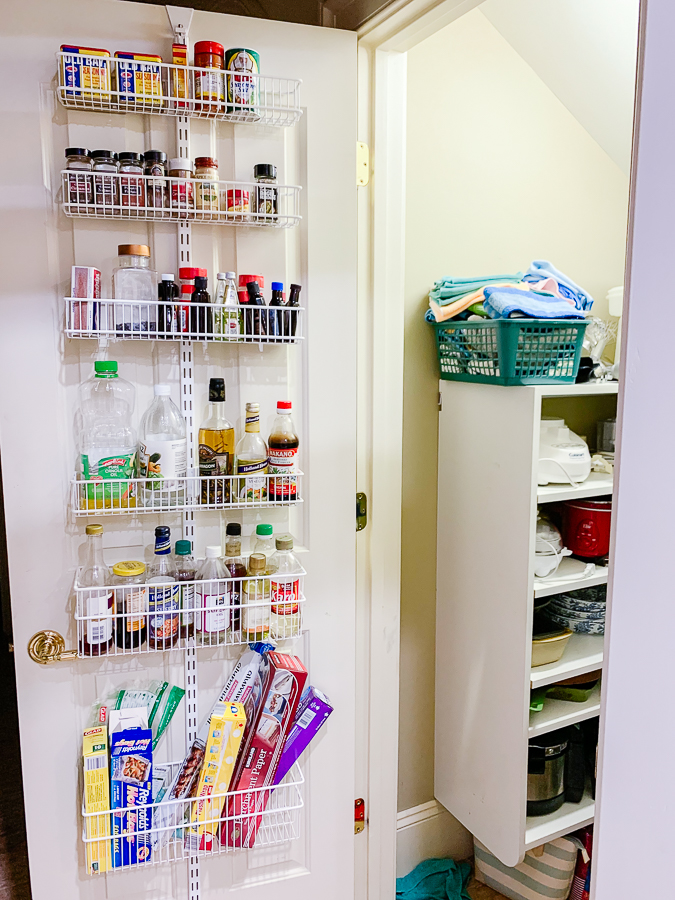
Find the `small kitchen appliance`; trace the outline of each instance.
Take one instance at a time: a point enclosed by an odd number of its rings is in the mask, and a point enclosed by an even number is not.
[[[591,458],[587,444],[569,429],[562,418],[541,417],[538,474],[538,484],[561,483],[577,484],[587,480],[591,470]]]
[[[555,573],[564,557],[571,555],[571,551],[563,547],[563,543],[560,531],[555,525],[538,515],[536,529],[536,536],[534,560],[534,573],[536,577],[544,578]]]
[[[568,729],[560,729],[532,739],[528,743],[527,816],[538,816],[547,815],[554,812],[562,806],[565,800],[565,763],[568,746]]]
[[[575,556],[585,559],[595,559],[609,554],[612,501],[610,496],[609,498],[574,500],[566,501],[563,505],[562,533],[565,544]]]

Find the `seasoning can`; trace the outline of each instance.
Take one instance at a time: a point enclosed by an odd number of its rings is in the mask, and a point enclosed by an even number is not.
[[[92,163],[90,151],[84,148],[69,148],[65,150],[66,162],[66,167],[68,174],[66,178],[67,188],[67,202],[71,204],[84,205],[91,205],[93,197],[93,187],[91,171]]]
[[[227,112],[231,114],[244,113],[243,120],[257,119],[259,116],[255,108],[259,101],[259,95],[258,76],[260,72],[260,57],[256,51],[245,48],[234,48],[227,50],[225,56],[225,63],[228,101]]]
[[[226,190],[221,191],[221,209],[225,210],[229,217],[233,218],[237,218],[244,214],[250,213],[250,192],[245,190],[229,188]]]
[[[254,167],[254,178],[257,184],[253,196],[253,205],[252,212],[256,213],[258,217],[262,216],[274,218],[278,217],[278,189],[276,185],[277,179],[277,171],[276,166],[269,164],[259,164]]]
[[[115,52],[115,78],[120,104],[138,106],[143,109],[149,106],[158,107],[163,105],[163,96],[161,80],[161,56],[126,52]]]
[[[93,165],[93,177],[94,203],[97,210],[112,215],[114,207],[119,206],[119,195],[117,173],[118,167],[117,154],[109,150],[94,150],[91,154]]]
[[[224,79],[222,71],[225,67],[223,46],[217,42],[205,41],[195,42],[194,49],[194,64],[196,69],[202,69],[194,73],[194,88],[195,100],[201,100],[209,102],[206,107],[202,104],[195,103],[195,110],[217,111],[217,104],[224,102],[225,96]]]
[[[170,160],[169,165],[170,205],[172,210],[185,210],[194,208],[193,185],[192,181],[193,175],[193,166],[191,160],[183,158],[175,158]]]
[[[197,209],[219,211],[218,160],[211,157],[196,157],[195,162],[195,205]]]
[[[173,43],[172,48],[172,64],[170,82],[170,95],[172,108],[185,108],[187,105],[186,101],[188,97],[188,84],[189,74],[187,69],[188,63],[188,48],[186,44]]]
[[[147,177],[146,184],[146,203],[148,207],[159,208],[168,208],[168,186],[166,178],[167,172],[167,155],[164,151],[149,150],[143,155],[144,165],[144,173]]]
[[[133,152],[120,152],[119,157],[119,181],[120,205],[124,208],[128,208],[131,215],[138,214],[133,211],[145,206],[145,183],[143,177],[143,158],[141,154]]]
[[[98,102],[108,107],[110,100],[110,54],[108,50],[68,45],[63,44],[61,48],[62,81],[65,88],[65,97]]]

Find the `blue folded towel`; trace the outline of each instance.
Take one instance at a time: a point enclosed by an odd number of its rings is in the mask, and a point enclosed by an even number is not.
[[[404,877],[396,879],[396,900],[471,900],[467,890],[471,868],[468,863],[457,863],[451,859],[430,859],[422,862],[414,870]]]
[[[484,309],[492,319],[507,318],[514,312],[520,312],[527,316],[538,318],[585,318],[584,313],[573,306],[568,302],[552,295],[526,290],[521,290],[514,288],[493,288],[487,287],[484,292],[485,296]]]
[[[573,281],[554,267],[548,260],[534,260],[531,264],[528,271],[522,280],[529,282],[536,282],[546,278],[554,278],[558,283],[560,293],[574,301],[576,307],[580,310],[590,310],[593,304],[593,298]]]

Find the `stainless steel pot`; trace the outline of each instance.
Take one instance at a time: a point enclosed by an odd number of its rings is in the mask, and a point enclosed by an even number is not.
[[[562,806],[565,798],[564,778],[565,774],[565,760],[568,744],[567,729],[562,729],[530,740],[528,748],[527,816],[548,815]]]

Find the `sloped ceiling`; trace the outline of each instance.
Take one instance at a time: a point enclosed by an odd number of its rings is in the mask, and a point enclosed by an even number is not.
[[[613,160],[628,175],[630,167],[639,0],[485,0],[479,9]]]

